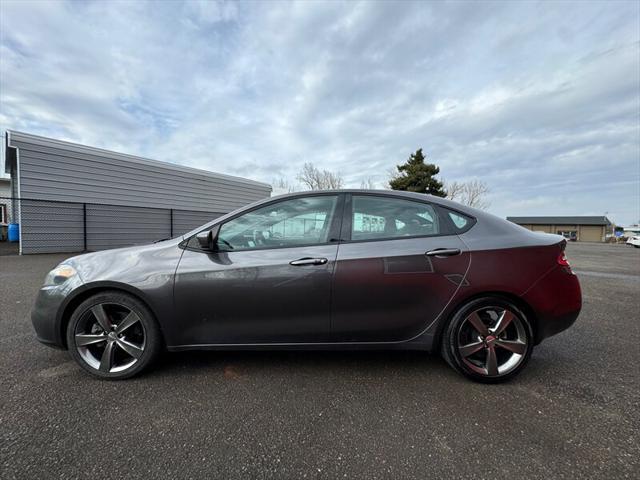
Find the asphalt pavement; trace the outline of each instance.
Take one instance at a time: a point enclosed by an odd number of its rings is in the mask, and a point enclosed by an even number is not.
[[[574,327],[538,345],[526,370],[510,384],[477,385],[456,374],[440,358],[419,352],[189,352],[165,355],[153,371],[125,382],[107,382],[91,378],[72,362],[67,352],[41,346],[34,338],[28,312],[46,272],[66,256],[62,255],[0,256],[0,478],[278,478],[394,478],[638,478],[640,463],[640,250],[620,245],[570,244],[567,253],[583,285],[584,310]]]

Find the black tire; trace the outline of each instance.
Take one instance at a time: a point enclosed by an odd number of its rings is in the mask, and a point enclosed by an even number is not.
[[[444,329],[441,340],[441,353],[444,359],[450,366],[463,375],[475,381],[483,383],[500,383],[510,380],[524,369],[532,354],[534,342],[534,336],[530,321],[518,306],[506,298],[498,296],[488,296],[472,300],[458,309]],[[506,372],[493,375],[477,373],[478,367],[473,368],[475,360],[465,360],[459,351],[462,328],[469,316],[475,312],[480,312],[483,316],[486,308],[488,313],[496,309],[506,309],[517,318],[517,322],[512,321],[514,329],[518,326],[518,335],[526,339],[523,353],[515,360],[516,364]],[[482,355],[483,350],[487,351],[485,347],[478,351],[475,358]],[[512,355],[510,351],[503,355]],[[502,350],[494,347],[497,352]]]
[[[160,329],[150,309],[141,301],[127,293],[115,291],[104,291],[87,298],[74,310],[67,325],[66,338],[69,351],[73,359],[85,370],[91,374],[102,379],[117,380],[130,378],[146,369],[155,362],[163,347],[163,341]],[[102,370],[102,361],[97,368],[92,363],[99,358],[101,346],[107,347],[110,343],[109,360],[110,370]],[[112,326],[111,337],[102,326],[94,312],[101,310],[108,312],[107,316]],[[103,336],[106,340],[99,340],[90,345],[83,346],[77,345],[83,338]],[[132,313],[138,317],[130,327],[124,327],[124,319]],[[131,349],[138,357],[134,357],[119,345]],[[116,329],[120,326],[127,328],[118,335]],[[127,338],[128,332],[138,341],[137,343]],[[121,366],[112,360],[122,359]],[[87,332],[90,324],[93,330]],[[141,351],[133,350],[134,346]]]

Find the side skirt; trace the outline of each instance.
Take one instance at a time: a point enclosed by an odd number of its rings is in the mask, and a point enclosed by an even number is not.
[[[256,351],[267,350],[340,350],[344,351],[361,350],[413,350],[432,351],[433,343],[433,336],[425,334],[414,340],[405,342],[373,342],[369,343],[361,342],[312,343],[278,343],[256,344],[233,344],[229,343],[215,344],[200,344],[167,346],[167,350],[171,352],[187,351],[192,350],[205,350],[228,351],[252,350]]]

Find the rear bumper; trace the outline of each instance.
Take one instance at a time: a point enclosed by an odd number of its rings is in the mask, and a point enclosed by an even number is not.
[[[558,266],[544,276],[537,282],[523,295],[523,299],[533,308],[536,318],[536,343],[540,343],[544,339],[568,329],[578,318],[582,305],[582,297],[580,284],[577,275],[567,272],[566,267]]]

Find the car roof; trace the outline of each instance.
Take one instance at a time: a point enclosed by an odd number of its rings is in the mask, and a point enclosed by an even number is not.
[[[456,202],[437,196],[422,193],[406,191],[382,189],[332,189],[328,190],[316,190],[300,191],[282,194],[270,197],[259,202],[260,203],[270,201],[303,196],[323,194],[370,194],[394,197],[403,197],[420,201],[425,201],[442,205],[462,212],[475,217],[478,213],[482,214],[483,212],[470,207],[464,206]]]

